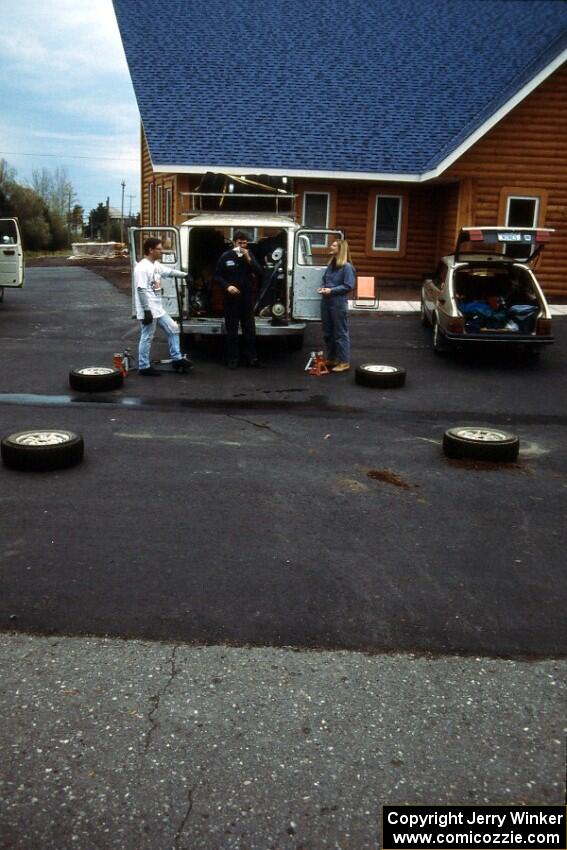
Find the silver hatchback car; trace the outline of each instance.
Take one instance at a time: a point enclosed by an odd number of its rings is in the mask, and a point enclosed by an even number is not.
[[[534,273],[533,266],[553,231],[539,228],[488,227],[464,227],[459,235],[455,252],[442,258],[435,273],[425,278],[422,288],[421,303],[421,317],[423,325],[431,325],[433,332],[433,347],[436,352],[443,353],[452,347],[490,343],[528,347],[536,351],[542,345],[553,343],[551,316],[546,299]]]

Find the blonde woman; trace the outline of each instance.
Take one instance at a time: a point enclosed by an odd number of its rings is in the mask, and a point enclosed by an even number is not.
[[[350,341],[348,325],[348,295],[355,287],[356,273],[350,259],[349,245],[346,240],[337,239],[330,246],[331,259],[323,275],[323,286],[317,290],[322,295],[321,308],[322,325],[327,357],[326,364],[336,373],[350,370]]]

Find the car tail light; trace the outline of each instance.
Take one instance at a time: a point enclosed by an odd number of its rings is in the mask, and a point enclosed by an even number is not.
[[[471,229],[469,232],[469,237],[470,241],[484,241],[483,231],[480,229]]]
[[[536,322],[536,335],[540,336],[543,335],[547,335],[551,334],[551,319],[547,319],[539,318]]]
[[[549,242],[551,238],[551,234],[550,231],[542,229],[537,229],[536,234],[536,241],[542,243]]]
[[[464,318],[460,317],[449,319],[447,328],[448,332],[457,334],[464,333]]]

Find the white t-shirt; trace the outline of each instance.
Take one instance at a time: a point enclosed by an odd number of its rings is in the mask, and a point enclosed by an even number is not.
[[[134,272],[136,315],[139,320],[144,319],[144,310],[137,290],[142,289],[146,290],[150,309],[154,319],[167,314],[162,304],[162,296],[161,277],[186,277],[186,272],[163,265],[157,261],[153,262],[144,257],[136,266]]]

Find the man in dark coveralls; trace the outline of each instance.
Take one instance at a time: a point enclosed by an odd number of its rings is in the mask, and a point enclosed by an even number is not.
[[[215,272],[215,280],[223,288],[224,309],[227,343],[227,364],[229,369],[236,369],[239,364],[238,339],[238,327],[241,323],[244,346],[244,356],[248,365],[255,368],[262,367],[256,352],[254,309],[255,290],[252,275],[256,276],[258,283],[262,281],[262,268],[248,248],[248,238],[243,231],[235,231],[233,239],[233,248],[222,254],[218,261]]]

